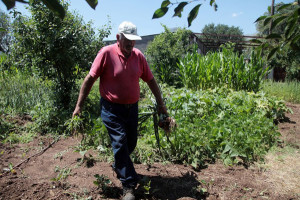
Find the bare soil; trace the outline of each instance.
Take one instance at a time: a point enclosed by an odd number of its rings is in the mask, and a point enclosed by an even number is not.
[[[144,182],[137,186],[137,199],[184,199],[188,200],[197,199],[217,200],[230,199],[270,199],[275,200],[300,199],[300,104],[293,104],[286,104],[293,110],[293,114],[287,114],[289,121],[278,124],[279,130],[282,135],[282,142],[279,147],[267,154],[265,163],[256,163],[247,168],[243,166],[225,166],[219,162],[207,165],[207,167],[196,172],[192,167],[183,165],[156,163],[149,165],[139,164],[135,165],[137,172],[142,175]],[[62,138],[56,142],[51,137],[39,136],[29,143],[12,145],[6,144],[0,144],[0,200],[21,199],[120,199],[122,194],[121,185],[110,167],[111,163],[100,161],[98,153],[91,150],[86,153],[86,159],[82,160],[82,155],[74,151],[76,146],[80,143],[80,139],[72,137]],[[92,182],[96,181],[95,174],[103,175],[112,182],[104,187],[97,186]],[[146,183],[150,184],[150,191],[145,190]],[[8,168],[10,164],[14,169]]]

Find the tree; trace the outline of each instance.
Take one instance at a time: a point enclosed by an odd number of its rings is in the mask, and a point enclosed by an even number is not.
[[[264,20],[259,20],[261,21],[257,21],[256,25],[256,29],[258,33],[259,36],[261,36],[265,37],[271,33],[282,34],[283,34],[285,29],[287,25],[287,20],[283,20],[279,23],[274,27],[273,22],[271,26],[271,21],[275,21],[274,20],[267,20],[265,23]],[[294,6],[287,7],[283,9],[277,10],[282,6],[286,4],[280,3],[274,5],[274,14],[272,15],[272,10],[270,5],[267,10],[263,15],[263,16],[267,16],[271,18],[272,19],[271,16],[278,15],[284,15],[288,13],[293,11],[294,7]]]
[[[89,69],[97,52],[104,44],[101,40],[110,34],[110,27],[101,30],[99,35],[96,36],[91,24],[85,24],[80,16],[68,12],[68,3],[63,3],[64,8],[67,12],[65,18],[62,20],[55,15],[38,0],[31,0],[29,9],[31,13],[31,17],[24,17],[20,14],[17,14],[13,24],[14,42],[12,46],[12,51],[9,55],[12,64],[18,68],[48,79],[53,80],[56,103],[56,107],[68,110],[71,97],[71,92],[75,85],[75,81],[78,75],[77,71],[81,68]]]
[[[148,46],[145,52],[146,57],[157,76],[161,81],[170,85],[177,86],[181,85],[179,77],[179,69],[177,65],[178,60],[185,55],[188,51],[192,50],[189,39],[191,34],[190,30],[178,28],[175,32],[171,32],[166,26],[163,26],[165,31],[159,35],[157,35],[154,39]]]
[[[241,46],[238,45],[239,42],[243,40],[243,31],[238,27],[230,26],[222,24],[214,25],[216,24],[212,23],[204,26],[203,30],[202,28],[202,33],[199,37],[202,42],[207,47],[209,51],[214,51],[219,49],[222,44],[226,44],[227,42],[231,42],[236,44],[236,46],[235,50],[243,51],[242,50]]]
[[[205,25],[201,32],[205,35],[207,35],[203,38],[209,38],[219,40],[223,40],[236,41],[240,41],[242,40],[243,32],[239,27],[224,25],[226,24],[221,24],[215,25],[214,23],[210,23],[212,24]]]
[[[271,15],[264,15],[258,18],[255,22],[257,22],[261,33],[266,35],[266,41],[257,40],[253,41],[261,44],[260,48],[269,49],[268,60],[277,53],[281,52],[285,48],[286,48],[298,51],[300,50],[299,42],[300,40],[300,30],[299,26],[300,20],[300,0],[295,0],[295,2],[287,4],[278,4],[278,6],[275,6],[275,14],[270,16]],[[261,30],[265,30],[268,28],[271,21],[273,21],[271,28],[272,32],[271,34],[266,34],[266,32]],[[275,33],[276,28],[278,32]],[[259,24],[262,23],[262,25]]]
[[[158,18],[159,18],[165,15],[172,6],[177,5],[175,9],[174,10],[174,16],[176,16],[180,17],[184,7],[189,4],[200,1],[201,0],[183,1],[177,1],[173,3],[168,0],[163,0],[163,1],[160,8],[156,10],[153,16],[153,19]],[[62,19],[65,17],[65,10],[58,0],[42,0],[43,3],[58,16]],[[199,9],[202,4],[197,4],[190,12],[188,16],[188,26],[190,26],[191,25],[193,20],[197,17],[199,10]],[[2,0],[2,2],[6,5],[8,10],[14,7],[15,6],[15,2],[28,3],[27,1],[23,0]],[[95,9],[98,3],[98,0],[86,0],[89,5],[94,9]],[[210,0],[210,6],[213,6],[216,11],[217,9],[217,5],[215,1],[216,0]]]
[[[11,22],[10,17],[6,14],[0,10],[0,27],[3,29],[0,32],[0,52],[7,53],[9,50],[9,44],[11,40],[11,35],[9,33]]]
[[[299,0],[292,3],[287,4],[279,3],[274,6],[274,15],[271,15],[271,11],[270,6],[267,12],[256,20],[256,28],[260,35],[265,37],[265,40],[257,40],[254,42],[260,43],[259,49],[264,49],[264,51],[267,55],[268,59],[273,67],[280,67],[286,70],[288,79],[295,79],[300,80],[300,59],[299,61],[300,53],[300,5]]]

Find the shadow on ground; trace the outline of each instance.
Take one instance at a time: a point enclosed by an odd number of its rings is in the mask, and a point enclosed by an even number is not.
[[[197,178],[196,174],[192,173],[187,173],[181,177],[173,177],[151,176],[143,176],[140,182],[137,187],[136,192],[136,199],[167,199],[171,200],[180,199],[206,199],[208,195],[205,188],[202,188],[201,185],[202,185]],[[102,194],[107,198],[117,198],[122,195],[122,191],[117,187],[110,187],[105,189]]]

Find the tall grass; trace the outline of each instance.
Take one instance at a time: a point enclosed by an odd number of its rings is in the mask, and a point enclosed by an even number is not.
[[[286,101],[294,103],[300,103],[300,82],[295,81],[289,82],[275,82],[268,80],[266,80],[262,85],[262,90],[269,95],[275,96]]]
[[[268,71],[268,68],[265,68],[263,60],[261,57],[259,52],[252,51],[250,61],[246,63],[244,55],[238,55],[229,44],[229,45],[223,47],[220,52],[211,52],[204,56],[199,54],[195,50],[192,54],[188,54],[183,58],[182,58],[178,64],[180,71],[182,81],[185,87],[193,89],[207,89],[212,88],[221,87],[225,85],[229,88],[239,91],[238,90],[254,91],[255,92],[259,91],[260,85],[265,75]]]
[[[12,72],[5,71],[1,73],[0,84],[0,113],[6,113],[17,114],[28,113],[32,110],[38,105],[44,105],[49,104],[49,100],[51,99],[51,82],[46,80],[42,80],[36,77],[20,72],[17,69]]]

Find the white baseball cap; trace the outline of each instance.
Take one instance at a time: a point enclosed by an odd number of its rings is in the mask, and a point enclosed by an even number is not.
[[[137,33],[137,28],[133,23],[126,21],[125,21],[120,24],[118,29],[118,33],[122,33],[128,40],[142,40],[142,39]]]

